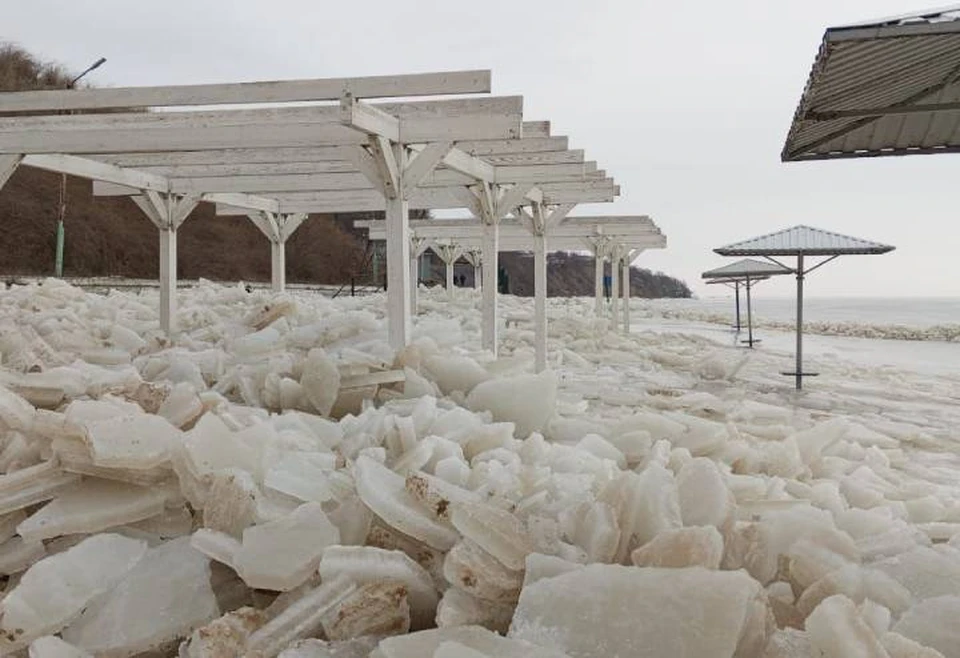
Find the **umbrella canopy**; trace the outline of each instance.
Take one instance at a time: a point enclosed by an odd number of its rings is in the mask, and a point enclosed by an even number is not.
[[[715,249],[715,253],[726,256],[759,256],[763,257],[808,255],[813,256],[826,256],[880,254],[892,251],[895,247],[823,230],[803,225],[793,227],[728,245]]]
[[[793,119],[781,156],[783,162],[792,161],[953,152],[960,149],[960,5],[827,29]]]
[[[701,273],[703,279],[744,279],[748,278],[757,280],[775,275],[793,273],[791,269],[780,264],[752,259],[743,259],[733,263]]]

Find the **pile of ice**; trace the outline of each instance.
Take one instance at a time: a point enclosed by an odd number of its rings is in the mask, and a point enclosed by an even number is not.
[[[0,571],[7,579],[0,607],[0,654],[28,651],[35,658],[153,653],[194,658],[236,656],[434,658],[600,656],[790,658],[804,656],[906,658],[960,655],[960,516],[953,457],[935,436],[872,411],[856,416],[817,411],[750,387],[740,378],[743,357],[687,337],[617,336],[582,314],[556,318],[551,331],[551,372],[526,375],[531,336],[527,327],[506,332],[507,356],[496,361],[468,349],[477,342],[476,296],[464,293],[451,305],[427,293],[414,344],[396,356],[386,347],[381,297],[339,300],[307,296],[277,298],[209,284],[183,294],[176,342],[162,338],[150,294],[94,296],[55,282],[0,293],[0,348],[4,365],[0,390]]]

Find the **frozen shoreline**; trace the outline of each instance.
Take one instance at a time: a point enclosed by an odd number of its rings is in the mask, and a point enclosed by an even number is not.
[[[30,647],[41,658],[79,650],[128,654],[153,649],[194,658],[255,652],[282,658],[512,656],[591,658],[614,654],[675,657],[682,638],[689,655],[795,658],[812,655],[938,656],[906,652],[913,640],[960,657],[960,639],[953,624],[926,623],[952,614],[960,602],[960,375],[937,365],[939,351],[918,359],[882,340],[810,337],[810,362],[822,372],[800,393],[779,373],[792,359],[792,335],[762,330],[759,349],[735,348],[731,332],[709,325],[638,317],[629,336],[607,330],[588,298],[549,301],[548,372],[533,376],[533,329],[528,322],[501,329],[501,358],[479,350],[479,296],[472,290],[422,290],[412,345],[397,356],[387,347],[382,295],[335,300],[299,291],[283,296],[207,284],[181,293],[180,334],[172,346],[158,331],[155,293],[94,295],[51,282],[41,288],[0,292],[0,343],[5,365],[0,393],[2,530],[0,572],[14,575],[4,599],[0,650]],[[372,371],[401,369],[404,381],[346,393],[340,384]],[[70,597],[54,596],[64,572],[100,574],[75,585]],[[503,315],[529,316],[533,299],[502,297]]]

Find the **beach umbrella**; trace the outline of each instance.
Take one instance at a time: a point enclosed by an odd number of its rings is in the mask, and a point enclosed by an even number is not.
[[[741,285],[745,288],[747,300],[748,339],[743,342],[752,348],[755,342],[752,329],[752,314],[751,289],[756,282],[768,279],[772,276],[792,273],[792,269],[776,263],[750,259],[742,259],[731,264],[710,270],[702,273],[702,278],[707,280],[707,284],[722,284],[734,287],[736,302],[736,329],[739,333],[741,328],[739,292]]]
[[[796,389],[801,389],[803,376],[814,376],[818,373],[805,373],[802,368],[803,309],[803,284],[806,275],[842,255],[858,255],[881,254],[892,251],[895,247],[802,225],[797,226],[714,249],[715,253],[725,256],[751,256],[760,257],[795,273],[797,283],[796,306],[796,362],[794,371],[781,373],[795,377]],[[790,268],[775,258],[784,257],[796,257],[796,267]],[[808,257],[823,258],[809,267]]]

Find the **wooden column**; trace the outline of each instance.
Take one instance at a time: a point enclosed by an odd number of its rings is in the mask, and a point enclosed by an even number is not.
[[[534,244],[534,269],[535,303],[534,319],[535,329],[535,369],[538,374],[546,369],[547,357],[547,319],[546,315],[547,281],[546,238],[541,231],[533,236]]]
[[[482,273],[483,278],[482,287],[482,307],[481,344],[483,348],[489,350],[496,356],[498,351],[498,309],[497,305],[499,260],[498,261],[499,239],[499,224],[496,220],[484,221],[482,240],[482,260],[483,264]]]

